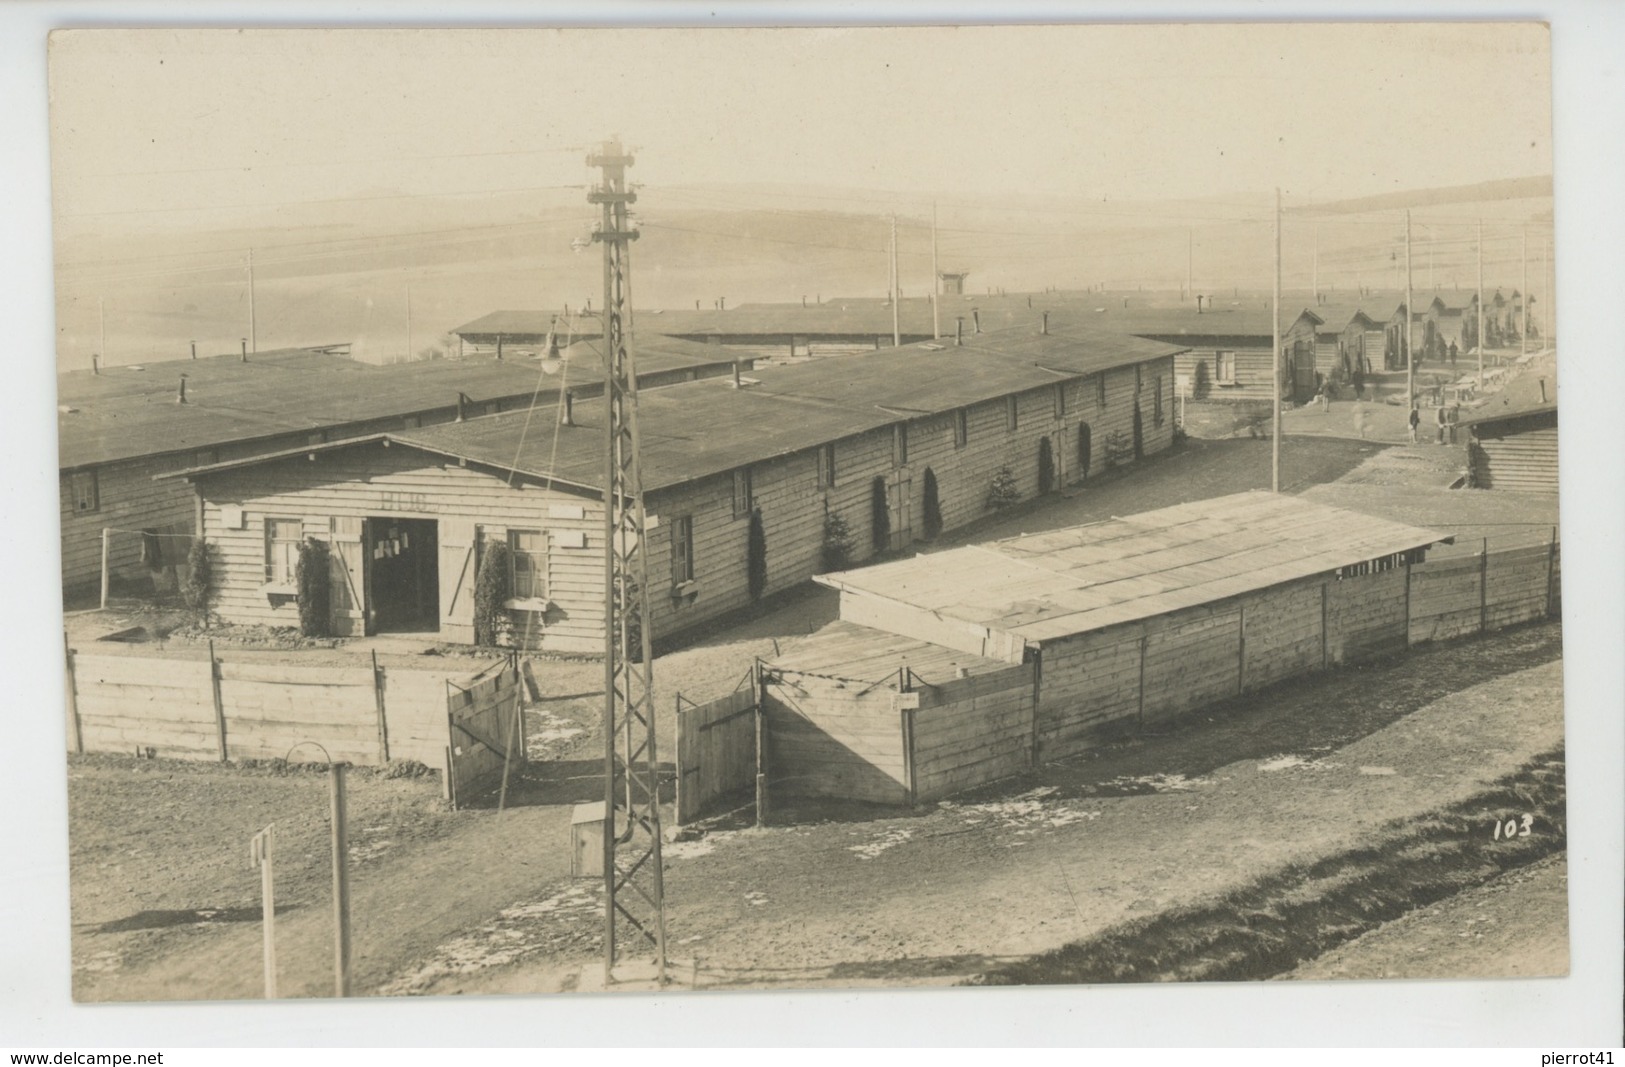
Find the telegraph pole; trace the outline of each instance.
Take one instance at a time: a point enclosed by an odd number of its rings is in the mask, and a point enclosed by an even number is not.
[[[1485,348],[1484,319],[1483,246],[1483,221],[1481,216],[1478,221],[1477,264],[1477,298],[1476,307],[1477,315],[1478,365],[1478,388],[1482,391],[1484,375],[1484,352]]]
[[[1408,208],[1405,214],[1405,300],[1403,316],[1404,322],[1404,347],[1407,378],[1407,413],[1416,406],[1414,357],[1412,340],[1413,308],[1411,238],[1411,216]]]
[[[1521,291],[1522,321],[1520,333],[1520,355],[1526,354],[1529,319],[1530,296],[1528,282],[1528,231],[1526,225],[1522,232],[1522,250],[1521,255],[1522,277]]]
[[[1272,315],[1274,366],[1273,383],[1271,491],[1280,493],[1281,384],[1282,354],[1280,302],[1281,297],[1281,195],[1278,186],[1275,191],[1274,230],[1274,262]]]
[[[900,347],[900,317],[898,285],[897,240],[897,227],[895,213],[891,217],[890,265],[890,295],[894,333],[894,347]]]
[[[1318,273],[1318,246],[1319,228],[1317,224],[1314,228],[1312,259],[1312,305],[1319,306]]]
[[[405,287],[405,316],[406,338],[406,354],[405,359],[408,363],[413,359],[412,325],[410,287],[408,283]]]
[[[100,345],[99,362],[103,367],[109,363],[106,341],[105,320],[105,301],[103,297],[98,297],[98,306],[100,337]]]
[[[938,252],[937,205],[933,200],[932,211],[932,271],[933,275],[932,294],[933,339],[940,339],[939,303],[940,275]]]
[[[1186,286],[1186,300],[1194,300],[1193,264],[1194,252],[1194,228],[1187,228],[1187,263]]]
[[[253,251],[250,246],[247,257],[249,336],[249,343],[251,351],[257,353],[257,345],[255,307],[255,290],[253,260]]]
[[[604,488],[605,585],[604,826],[604,974],[606,987],[613,983],[618,950],[618,921],[622,919],[653,947],[660,985],[666,981],[665,921],[655,722],[646,545],[646,519],[642,487],[637,416],[637,379],[632,340],[629,246],[639,235],[629,224],[628,207],[637,197],[628,187],[624,172],[635,160],[614,137],[587,158],[587,165],[601,169],[600,183],[588,192],[588,202],[602,206],[602,220],[591,236],[603,246],[604,305],[602,313],[605,367],[606,437]]]

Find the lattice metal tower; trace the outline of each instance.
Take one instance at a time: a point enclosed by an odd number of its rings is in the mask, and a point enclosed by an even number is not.
[[[604,247],[603,345],[607,431],[605,465],[605,701],[603,718],[605,773],[604,869],[606,892],[604,925],[605,985],[613,983],[618,954],[617,928],[622,919],[653,947],[659,982],[666,981],[665,925],[651,647],[649,629],[646,530],[637,417],[637,380],[632,340],[629,247],[639,235],[629,222],[628,207],[637,197],[627,186],[625,172],[635,159],[613,138],[588,157],[587,165],[601,169],[600,183],[588,193],[588,201],[602,206],[602,219],[592,238]]]

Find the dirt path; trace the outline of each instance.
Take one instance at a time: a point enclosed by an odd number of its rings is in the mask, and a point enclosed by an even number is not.
[[[1562,740],[1561,661],[1552,661],[1439,697],[1366,736],[1321,752],[1293,752],[1289,730],[1275,756],[1233,761],[1187,777],[1175,772],[1177,762],[1131,783],[1150,792],[1101,789],[1094,795],[1047,785],[1010,797],[950,803],[905,814],[718,833],[671,850],[668,878],[671,954],[698,987],[924,984],[960,981],[992,966],[1088,936],[1122,920],[1199,900],[1243,885],[1284,864],[1357,846],[1380,825],[1466,798]],[[441,975],[415,987],[431,993],[542,991],[574,988],[575,974],[594,963],[591,955],[537,951],[520,961],[493,957],[493,966],[453,968],[436,964],[436,957],[467,959],[474,946],[464,939],[413,969]],[[1089,767],[1102,786],[1123,785],[1108,758]],[[1426,667],[1413,658],[1385,669],[1398,675]],[[1154,740],[1136,751],[1136,760],[1156,753]],[[493,952],[508,935],[499,931],[489,940]],[[1379,693],[1386,689],[1381,673],[1370,676]]]

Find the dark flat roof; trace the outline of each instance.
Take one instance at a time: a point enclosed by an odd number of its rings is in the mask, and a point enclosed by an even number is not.
[[[475,403],[530,396],[538,387],[551,396],[561,380],[602,380],[598,352],[585,345],[571,351],[572,370],[562,378],[542,375],[539,361],[477,358],[374,365],[310,350],[290,350],[252,355],[246,363],[237,356],[145,364],[143,369],[111,368],[98,376],[83,371],[62,375],[59,380],[59,466],[64,469],[171,452],[199,449],[290,432],[337,429],[351,423],[454,407],[460,391]],[[728,364],[736,357],[711,346],[669,338],[656,338],[640,346],[642,373]],[[176,402],[181,375],[187,380],[187,404]]]
[[[639,393],[643,483],[648,491],[674,486],[751,463],[809,449],[916,416],[939,413],[1117,367],[1170,356],[1180,349],[1136,338],[1108,334],[1054,320],[1048,335],[1020,327],[969,337],[965,345],[923,343],[791,365],[758,367],[748,374],[753,383],[736,389],[728,376],[678,384]],[[525,426],[526,413],[519,411],[379,435],[393,442],[499,469],[585,488],[601,488],[605,410],[601,397],[576,402],[573,425],[558,432],[556,456],[551,424]],[[198,467],[179,475],[248,466],[257,458]],[[319,451],[341,444],[293,451]]]

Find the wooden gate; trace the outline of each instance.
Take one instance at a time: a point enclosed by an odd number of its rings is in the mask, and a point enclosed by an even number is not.
[[[454,808],[483,792],[499,788],[505,790],[509,775],[525,761],[520,677],[516,657],[512,657],[461,683],[447,679],[447,738],[444,791]]]
[[[676,822],[685,823],[725,808],[725,803],[755,786],[759,770],[760,710],[758,691],[754,669],[732,694],[705,704],[695,704],[677,694]]]
[[[334,636],[362,636],[367,632],[365,566],[364,519],[344,516],[334,516],[331,520],[330,582],[331,586],[331,619]]]
[[[447,641],[469,644],[474,643],[474,592],[477,558],[478,528],[471,520],[441,518],[438,524],[438,564],[440,635]]]

